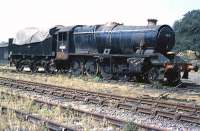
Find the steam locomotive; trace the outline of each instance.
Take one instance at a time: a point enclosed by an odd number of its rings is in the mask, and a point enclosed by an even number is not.
[[[156,19],[149,19],[149,24],[146,26],[127,26],[114,22],[103,25],[96,25],[90,26],[84,25],[66,26],[68,27],[60,26],[56,26],[49,30],[49,36],[42,41],[26,43],[22,45],[18,45],[13,42],[13,39],[9,39],[9,56],[10,64],[16,66],[17,71],[22,71],[24,67],[28,66],[32,72],[36,72],[39,67],[43,67],[46,72],[52,73],[56,71],[64,71],[76,76],[84,74],[90,76],[94,76],[98,75],[107,80],[110,79],[126,80],[135,79],[141,81],[153,82],[158,81],[164,81],[170,83],[176,83],[180,81],[181,77],[181,72],[184,72],[183,77],[188,79],[188,73],[192,70],[198,71],[198,69],[190,64],[181,59],[176,54],[171,51],[175,43],[175,34],[172,28],[167,25],[156,25]]]

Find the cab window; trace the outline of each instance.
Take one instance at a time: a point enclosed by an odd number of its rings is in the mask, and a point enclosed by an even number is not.
[[[65,32],[60,32],[58,35],[58,41],[66,41],[67,39],[67,33]]]

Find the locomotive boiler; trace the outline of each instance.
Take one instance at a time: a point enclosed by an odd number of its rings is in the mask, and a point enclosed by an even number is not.
[[[69,26],[65,27],[61,26],[57,26],[49,30],[48,38],[40,42],[31,43],[27,43],[24,45],[16,45],[10,41],[10,62],[21,70],[25,65],[30,67],[35,72],[40,66],[44,67],[46,71],[51,72],[60,71],[64,71],[76,76],[83,74],[90,76],[98,75],[107,80],[112,79],[128,80],[133,79],[151,82],[158,81],[166,81],[172,83],[176,83],[180,81],[181,76],[181,72],[184,72],[184,78],[188,77],[188,72],[195,69],[192,65],[182,60],[173,53],[169,52],[173,47],[175,43],[175,34],[172,28],[167,25],[155,25],[156,20],[150,19],[148,26],[126,26],[115,22],[103,25],[95,25],[91,26],[83,25]],[[47,50],[47,53],[43,55],[42,50]],[[43,45],[45,44],[49,46],[47,47]],[[51,47],[48,50],[46,48]]]
[[[151,49],[155,52],[165,54],[172,49],[175,43],[175,35],[173,30],[168,25],[156,26],[126,26],[119,24],[116,23],[112,23],[108,25],[84,26],[76,27],[73,32],[73,38],[72,43],[74,44],[75,48],[75,52],[79,53],[82,52],[104,53],[105,49],[109,49],[110,50],[109,54],[131,54],[136,53],[137,49],[142,49],[146,50]]]

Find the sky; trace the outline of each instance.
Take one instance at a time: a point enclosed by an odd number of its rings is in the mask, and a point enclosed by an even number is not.
[[[107,22],[115,21],[127,25],[147,25],[147,18],[154,18],[158,19],[158,24],[168,24],[172,26],[175,20],[181,19],[186,12],[196,9],[200,9],[200,0],[0,0],[0,21],[0,41],[7,41],[8,38],[14,37],[18,31],[28,27],[36,27],[42,29],[47,29],[52,27],[56,25],[63,25],[67,26],[69,25],[84,24],[88,25],[99,24],[103,24]]]

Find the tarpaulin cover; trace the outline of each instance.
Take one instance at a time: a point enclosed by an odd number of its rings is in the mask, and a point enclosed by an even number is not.
[[[20,45],[33,43],[40,42],[46,39],[49,35],[49,31],[48,30],[44,31],[46,30],[41,30],[37,28],[33,27],[29,28],[26,28],[17,32],[16,37],[14,41],[15,44]]]

